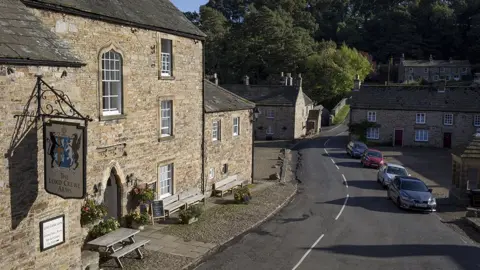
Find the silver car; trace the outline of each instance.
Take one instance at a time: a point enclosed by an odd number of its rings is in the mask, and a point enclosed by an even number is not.
[[[389,186],[387,192],[387,198],[392,200],[396,203],[399,208],[435,212],[437,204],[436,200],[432,194],[432,189],[429,189],[424,182],[419,179],[413,177],[407,176],[397,176]]]
[[[395,164],[390,163],[386,163],[380,167],[378,172],[377,175],[377,182],[382,184],[384,188],[388,186],[393,180],[396,176],[411,176],[408,172],[403,166]]]

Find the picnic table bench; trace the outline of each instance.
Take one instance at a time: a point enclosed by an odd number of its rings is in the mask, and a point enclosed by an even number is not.
[[[243,181],[239,179],[238,180],[238,175],[234,175],[227,177],[224,179],[215,183],[214,184],[214,195],[220,194],[222,198],[224,194],[225,193],[229,191],[233,191],[235,188],[243,186]]]
[[[126,228],[120,228],[116,230],[105,235],[88,242],[89,245],[97,247],[99,249],[103,249],[107,256],[115,259],[119,267],[123,269],[123,265],[120,260],[124,256],[134,251],[137,253],[139,259],[143,259],[143,255],[139,248],[145,246],[151,240],[144,240],[136,242],[134,238],[136,234],[140,232],[139,230],[130,229]]]

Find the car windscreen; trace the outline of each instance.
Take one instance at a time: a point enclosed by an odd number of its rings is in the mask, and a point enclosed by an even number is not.
[[[372,151],[370,152],[369,153],[368,151],[367,156],[374,157],[382,158],[382,154],[380,152]]]
[[[387,172],[388,174],[392,174],[402,176],[407,176],[408,174],[404,168],[396,167],[391,166],[393,167],[387,167]]]
[[[355,144],[354,148],[358,150],[366,150],[368,147],[366,145],[362,144]]]
[[[428,192],[428,188],[427,187],[424,183],[417,181],[402,181],[401,185],[401,189],[404,190],[413,191],[424,192]]]

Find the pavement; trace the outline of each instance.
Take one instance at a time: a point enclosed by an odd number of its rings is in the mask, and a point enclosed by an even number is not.
[[[384,269],[438,269],[455,270],[480,269],[480,248],[476,243],[453,230],[441,221],[435,213],[427,214],[399,210],[386,196],[386,192],[376,182],[376,170],[361,167],[358,160],[349,158],[343,150],[347,141],[346,133],[338,134],[348,129],[344,125],[321,133],[320,137],[299,143],[295,148],[298,152],[297,178],[300,182],[297,195],[292,202],[271,219],[251,232],[222,252],[214,255],[196,269],[287,269],[291,270],[312,269],[342,270],[347,269],[365,270]]]

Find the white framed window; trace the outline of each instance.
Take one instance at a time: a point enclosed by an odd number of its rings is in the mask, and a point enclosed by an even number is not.
[[[272,109],[267,109],[266,118],[270,118],[271,119],[275,118],[274,110]]]
[[[453,125],[453,114],[449,113],[445,114],[444,115],[444,125]]]
[[[267,135],[273,135],[274,133],[273,134],[273,130],[272,126],[268,126],[266,132]]]
[[[429,69],[428,68],[424,68],[424,73],[428,73]]]
[[[441,71],[442,73],[445,72],[445,68],[443,67],[441,67],[440,69],[440,73]]]
[[[161,130],[161,137],[168,137],[173,135],[172,128],[173,124],[172,117],[172,109],[173,101],[171,100],[163,100],[159,103],[161,103],[160,114],[161,120],[160,124]]]
[[[475,127],[480,127],[480,115],[474,115],[474,119],[473,124]]]
[[[418,129],[416,130],[415,131],[415,141],[420,142],[427,142],[429,138],[429,134],[428,130],[424,129]]]
[[[367,139],[379,139],[379,128],[377,127],[372,127],[367,129],[366,134]]]
[[[410,67],[409,70],[409,72],[413,72],[413,68]]]
[[[428,80],[430,78],[427,76],[423,76],[424,80]]]
[[[374,111],[368,111],[367,114],[367,121],[370,122],[376,122],[376,112]]]
[[[172,76],[172,60],[173,56],[172,51],[172,40],[166,39],[161,39],[161,76]]]
[[[209,171],[209,177],[210,181],[212,179],[214,179],[215,175],[215,169],[214,168],[210,168]]]
[[[238,136],[240,133],[240,118],[238,117],[234,117],[233,120],[233,136]]]
[[[122,63],[122,56],[117,51],[111,50],[103,54],[101,59],[102,63],[102,114],[106,116],[111,115],[118,115],[122,113]]]
[[[451,76],[450,75],[446,75],[445,78],[448,82],[449,81],[451,80]]]
[[[158,183],[159,191],[158,193],[159,199],[162,199],[170,196],[173,195],[173,163],[167,165],[163,165],[159,167],[159,172]]]
[[[458,80],[456,81],[460,80],[460,76],[457,74],[458,75],[454,75],[454,80]]]
[[[419,124],[425,124],[426,122],[426,114],[424,113],[417,113],[416,116],[416,122],[414,123]]]
[[[216,120],[218,121],[213,121],[212,132],[212,140],[215,141],[220,140],[221,132],[221,125],[220,120]]]
[[[434,75],[433,78],[434,81],[438,81],[439,79],[439,75]]]
[[[462,68],[462,73],[465,74],[467,73],[467,68]]]

